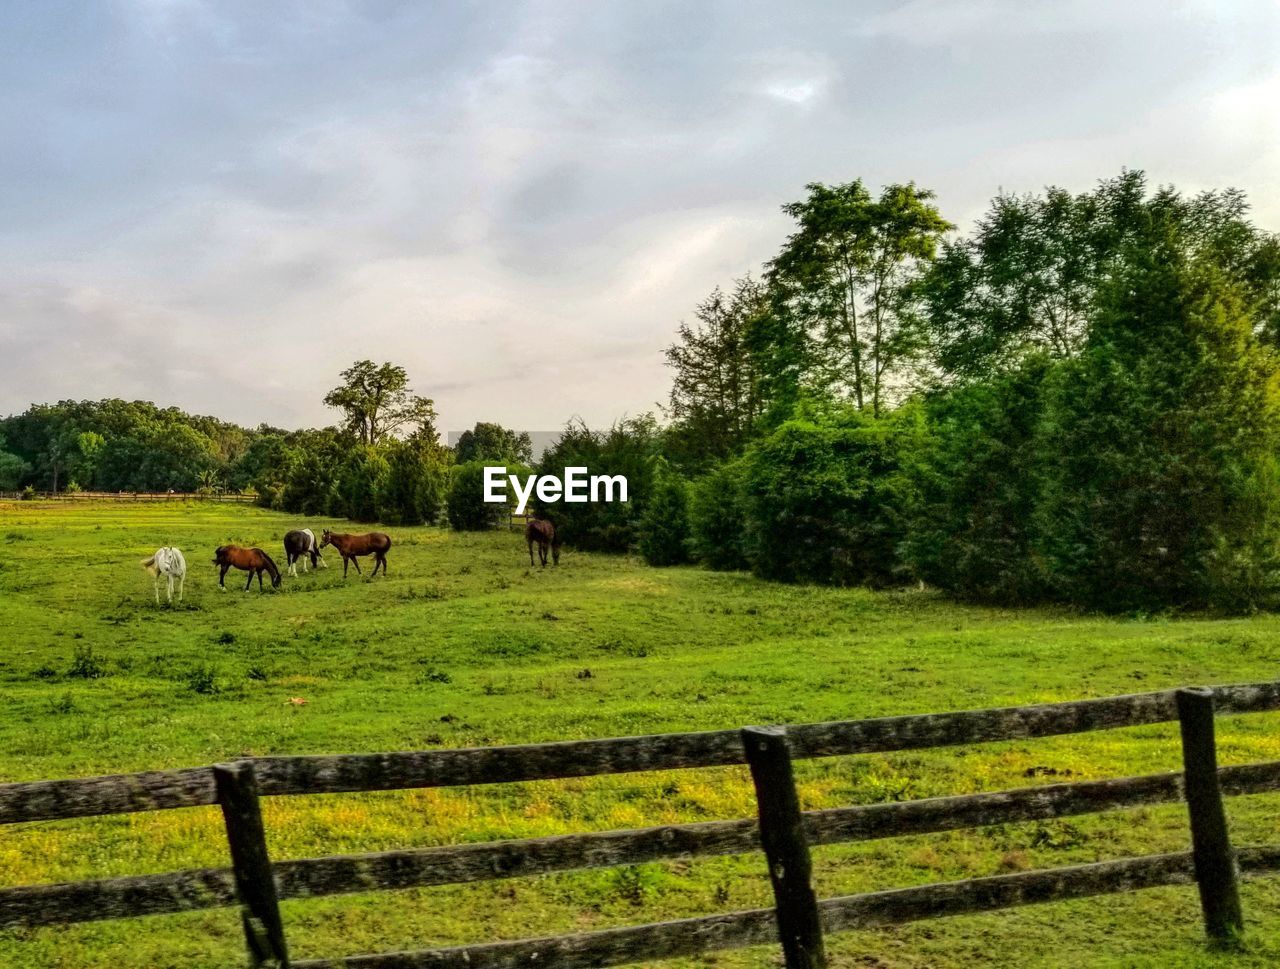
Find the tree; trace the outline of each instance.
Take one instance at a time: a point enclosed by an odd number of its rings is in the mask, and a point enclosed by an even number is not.
[[[803,365],[821,390],[842,394],[877,417],[885,403],[900,391],[910,368],[923,348],[923,331],[919,324],[917,281],[935,254],[940,237],[952,227],[931,203],[933,193],[909,184],[886,186],[875,199],[859,179],[842,185],[808,184],[808,198],[782,207],[799,225],[770,265],[768,274],[778,320],[809,348]]]
[[[647,563],[654,566],[667,566],[685,563],[689,560],[688,486],[686,481],[670,468],[664,459],[658,458],[655,463],[650,489],[638,527],[638,548]]]
[[[808,407],[767,436],[752,443],[743,457],[742,487],[747,557],[754,572],[761,577],[792,582],[883,585],[907,577],[901,553],[915,503],[913,466],[922,429],[918,408],[905,408],[880,419],[844,403],[838,406]]]
[[[1048,595],[1047,578],[1036,545],[1036,516],[1042,496],[1043,452],[1052,450],[1053,442],[1041,436],[1047,383],[1059,363],[1044,354],[1027,358],[1018,368],[950,386],[927,401],[928,438],[916,471],[919,501],[904,549],[916,575],[964,599],[1009,604],[1027,604]]]
[[[433,423],[435,415],[432,401],[412,393],[405,368],[386,363],[379,366],[368,360],[361,360],[340,374],[344,382],[324,397],[325,404],[342,411],[345,416],[345,428],[362,445],[374,447],[403,429]]]
[[[1280,511],[1277,507],[1276,458],[1280,451],[1280,369],[1275,352],[1256,339],[1248,291],[1197,239],[1198,225],[1186,221],[1186,209],[1171,195],[1151,204],[1111,281],[1100,292],[1087,344],[1078,358],[1059,369],[1043,434],[1054,446],[1047,473],[1046,496],[1039,513],[1042,549],[1062,598],[1109,610],[1149,609],[1177,606],[1260,608],[1280,603]]]
[[[502,503],[484,501],[484,461],[475,461],[464,464],[455,465],[451,470],[446,502],[446,511],[450,526],[455,530],[476,531],[499,527],[507,522],[515,500],[509,488],[507,492],[508,500]],[[508,466],[508,474],[528,475],[529,469],[522,466]]]
[[[729,295],[718,288],[695,309],[696,327],[681,323],[676,341],[665,350],[667,364],[673,370],[673,382],[667,410],[674,422],[669,431],[670,449],[688,464],[697,466],[724,459],[739,451],[748,439],[763,411],[763,390],[760,368],[751,347],[750,331],[770,309],[767,287],[748,277],[737,281]]]
[[[460,436],[455,447],[455,459],[459,464],[476,461],[503,462],[528,464],[532,459],[532,445],[529,433],[505,429],[499,424],[487,422],[478,422],[473,429],[464,431]]]
[[[743,570],[749,567],[745,547],[745,529],[746,515],[743,496],[743,461],[739,459],[718,466],[693,482],[690,491],[688,512],[691,550],[696,559],[710,568],[720,570]]]
[[[1079,354],[1087,342],[1100,294],[1123,268],[1123,257],[1141,233],[1144,223],[1158,211],[1179,226],[1177,244],[1185,254],[1198,254],[1216,263],[1239,288],[1245,309],[1275,345],[1280,343],[1280,242],[1249,224],[1247,200],[1239,191],[1207,192],[1188,199],[1165,187],[1148,198],[1145,174],[1128,170],[1077,196],[1052,186],[1041,196],[998,195],[970,238],[948,242],[920,286],[938,366],[946,376],[979,377],[994,368],[1015,368],[1027,355],[1046,354],[1052,359],[1069,359]]]
[[[5,439],[0,435],[0,491],[12,491],[17,489],[30,470],[30,465],[19,456],[5,450]]]
[[[414,525],[435,522],[443,508],[449,483],[449,470],[452,463],[452,454],[440,444],[433,434],[414,434],[408,440],[393,442],[385,448],[389,467],[376,499],[379,519],[394,524]]]

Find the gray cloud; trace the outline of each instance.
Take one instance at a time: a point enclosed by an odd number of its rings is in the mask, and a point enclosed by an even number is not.
[[[121,0],[100,5],[30,4],[9,16],[0,46],[0,280],[0,413],[58,397],[139,396],[251,423],[316,424],[328,419],[320,400],[342,367],[360,356],[401,361],[452,428],[487,419],[524,427],[553,428],[575,413],[597,424],[651,408],[667,389],[660,349],[703,294],[767,260],[788,230],[778,208],[812,180],[913,180],[934,188],[952,221],[968,224],[997,189],[1033,191],[1050,182],[1081,189],[1127,165],[1191,190],[1233,184],[1251,193],[1261,223],[1280,228],[1280,135],[1272,107],[1280,96],[1280,15],[1272,5],[1040,4],[998,0],[864,4],[449,4],[302,2],[282,6],[173,0]]]

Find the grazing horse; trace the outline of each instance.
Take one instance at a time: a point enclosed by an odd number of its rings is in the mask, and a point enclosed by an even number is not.
[[[379,565],[385,577],[387,572],[386,555],[391,546],[391,538],[384,533],[374,532],[363,534],[352,534],[334,533],[327,529],[323,531],[320,548],[332,545],[341,554],[344,564],[344,579],[347,577],[348,563],[355,563],[358,573],[363,574],[357,557],[370,554],[375,555],[375,566],[370,578],[377,575]]]
[[[263,588],[262,574],[265,570],[271,577],[273,587],[278,587],[281,583],[281,575],[273,560],[260,548],[245,548],[234,545],[218,547],[212,563],[220,567],[219,588],[225,592],[225,576],[228,570],[233,567],[249,573],[244,591],[248,591],[256,574],[261,592]]]
[[[182,601],[186,569],[185,559],[180,550],[175,547],[162,547],[151,557],[141,561],[142,568],[153,577],[156,603],[159,604],[159,596],[158,592],[161,575],[167,579],[167,596],[169,604],[172,604],[175,578],[178,583],[178,600]]]
[[[328,567],[320,553],[316,539],[312,530],[308,528],[299,530],[290,530],[283,538],[287,562],[287,573],[293,576],[297,576],[297,561],[302,560],[304,572],[308,571],[307,559],[309,559],[311,568]]]
[[[534,563],[533,548],[537,543],[541,566],[546,567],[549,547],[551,553],[553,564],[558,565],[561,543],[554,524],[550,519],[540,519],[530,518],[527,522],[525,529],[525,537],[528,547],[531,567]]]

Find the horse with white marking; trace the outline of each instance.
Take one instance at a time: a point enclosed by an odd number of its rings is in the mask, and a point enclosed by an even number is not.
[[[153,577],[156,603],[159,604],[159,584],[162,576],[167,580],[167,597],[170,605],[173,601],[174,584],[176,578],[178,585],[178,600],[182,601],[186,570],[185,558],[177,547],[162,547],[151,557],[141,561],[142,568]]]
[[[283,540],[286,556],[288,574],[297,577],[297,562],[301,559],[304,572],[308,571],[308,558],[311,568],[328,568],[320,552],[318,544],[312,529],[307,528],[299,530],[291,530],[285,535]]]

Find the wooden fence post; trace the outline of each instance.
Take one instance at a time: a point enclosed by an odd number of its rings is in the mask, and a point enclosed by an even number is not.
[[[1237,941],[1243,933],[1243,919],[1238,887],[1238,872],[1236,856],[1231,846],[1218,774],[1215,738],[1213,692],[1203,688],[1178,689],[1176,698],[1181,731],[1185,793],[1190,821],[1195,871],[1207,933],[1214,941],[1230,943]]]
[[[213,767],[218,799],[224,818],[247,946],[249,950],[251,966],[287,969],[289,964],[274,878],[269,858],[252,762],[245,760]]]
[[[778,930],[787,969],[826,969],[826,961],[820,915],[811,881],[811,862],[808,843],[795,785],[789,745],[784,727],[747,727],[742,730],[742,741],[756,791],[761,842],[766,858],[775,898]]]

